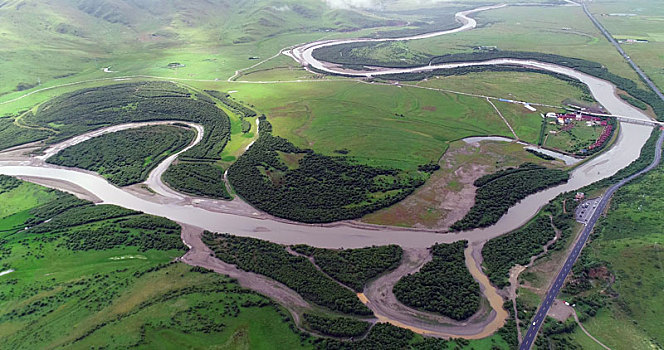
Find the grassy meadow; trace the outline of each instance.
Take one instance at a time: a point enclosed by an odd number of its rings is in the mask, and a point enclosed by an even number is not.
[[[56,203],[68,203],[67,195],[32,184],[20,183],[17,187],[7,188],[3,182],[0,236],[3,247],[0,259],[1,271],[15,270],[0,277],[0,339],[5,346],[16,349],[53,348],[83,349],[102,345],[117,348],[139,347],[144,348],[221,347],[231,349],[261,349],[310,347],[289,329],[290,318],[284,310],[273,305],[268,299],[241,288],[229,278],[171,261],[184,253],[182,249],[142,249],[134,245],[110,244],[94,249],[80,248],[79,243],[85,247],[85,241],[76,241],[82,232],[100,227],[111,233],[120,226],[118,219],[104,219],[67,227],[53,226],[43,232],[24,230],[25,221],[43,222],[43,216],[36,217],[36,212],[49,212],[55,215],[53,222],[66,222],[58,219],[59,210],[49,211],[43,208],[57,208]],[[131,229],[131,234],[144,235],[152,232],[147,229]],[[103,233],[96,241],[106,241]],[[41,223],[36,228],[52,223]]]
[[[12,204],[12,209],[4,211],[0,223],[0,238],[4,244],[0,257],[1,269],[4,273],[0,278],[0,341],[12,349],[89,349],[103,345],[110,348],[179,349],[183,348],[246,349],[336,349],[340,344],[336,342],[321,342],[293,331],[291,318],[286,311],[264,297],[242,288],[230,278],[172,261],[184,252],[178,237],[172,245],[146,249],[131,244],[113,243],[106,238],[132,219],[143,224],[126,233],[132,235],[167,235],[174,222],[108,206],[94,206],[59,192],[2,176],[0,185],[2,202]],[[508,349],[507,345],[499,334],[484,339],[473,341],[458,340],[436,343],[448,349]],[[406,330],[401,330],[410,349],[428,349],[427,344],[436,344]],[[364,345],[372,348],[389,346],[390,335],[382,333],[370,334]],[[90,212],[89,220],[80,220],[67,214],[73,210]],[[92,242],[80,232],[103,227]],[[163,226],[155,232],[144,223]],[[35,225],[26,231],[25,224]]]
[[[664,58],[664,9],[657,1],[636,0],[632,1],[601,0],[592,2],[589,6],[590,10],[615,38],[619,40],[633,39],[638,40],[647,40],[647,43],[622,43],[621,46],[659,88],[664,90],[664,71],[661,66]]]
[[[400,87],[354,82],[313,82],[309,83],[243,85],[236,88],[238,92],[232,95],[238,99],[255,105],[267,115],[274,128],[274,133],[287,139],[300,148],[311,148],[320,153],[331,154],[336,150],[346,149],[350,151],[348,155],[370,165],[385,165],[405,169],[413,169],[418,165],[437,161],[447,148],[448,142],[472,135],[496,135],[511,136],[509,130],[491,106],[483,99],[408,87]]]
[[[625,348],[648,349],[664,343],[661,330],[664,326],[661,316],[664,297],[664,274],[664,221],[660,215],[664,207],[664,202],[660,199],[663,191],[660,186],[664,179],[664,171],[661,167],[633,183],[623,188],[616,195],[606,218],[602,221],[597,230],[597,235],[589,246],[589,259],[608,268],[615,282],[607,286],[603,279],[597,279],[597,289],[590,290],[597,293],[599,289],[610,291],[602,294],[608,294],[606,304],[594,318],[590,318],[584,325],[589,332],[611,348]]]

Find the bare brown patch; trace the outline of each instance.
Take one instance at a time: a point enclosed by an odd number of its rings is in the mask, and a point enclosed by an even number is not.
[[[420,109],[427,111],[433,112],[437,110],[437,107],[433,106],[424,106]]]
[[[455,222],[461,219],[470,209],[474,205],[476,187],[472,184],[475,180],[484,175],[511,166],[517,166],[525,162],[532,162],[543,164],[541,160],[524,151],[522,146],[515,143],[497,142],[484,142],[468,144],[462,141],[453,142],[439,162],[441,169],[433,174],[427,182],[404,200],[390,207],[366,216],[361,221],[376,224],[434,229],[443,231],[448,229]]]

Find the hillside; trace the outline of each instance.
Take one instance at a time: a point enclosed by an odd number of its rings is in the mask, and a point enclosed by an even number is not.
[[[55,79],[63,79],[78,75],[104,77],[102,69],[109,66],[126,74],[153,73],[156,66],[164,71],[156,72],[163,76],[173,72],[165,69],[170,62],[187,62],[195,52],[208,65],[203,68],[205,72],[223,70],[228,73],[247,65],[247,57],[271,56],[284,46],[319,38],[331,31],[356,31],[364,28],[391,25],[398,22],[368,16],[352,10],[329,8],[324,2],[317,0],[293,1],[274,1],[270,0],[250,1],[215,0],[175,1],[139,0],[55,0],[46,2],[33,0],[11,0],[0,2],[0,73],[0,96],[17,91],[27,90]],[[260,41],[269,37],[278,46],[265,45]],[[283,42],[276,37],[298,35]],[[313,35],[301,39],[302,34]]]

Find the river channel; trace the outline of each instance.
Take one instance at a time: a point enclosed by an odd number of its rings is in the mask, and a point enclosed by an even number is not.
[[[53,187],[68,190],[66,183],[73,184],[98,198],[101,202],[168,218],[181,223],[213,231],[257,238],[283,244],[305,244],[325,248],[354,248],[374,245],[397,244],[405,248],[427,248],[436,243],[448,243],[460,240],[467,240],[473,245],[504,234],[518,228],[534,216],[539,209],[560,193],[575,190],[594,182],[612,175],[634,161],[651,133],[652,127],[621,123],[617,140],[609,150],[578,166],[572,172],[569,182],[529,196],[513,207],[494,225],[486,228],[456,233],[442,233],[426,230],[376,226],[347,222],[318,225],[301,224],[268,217],[250,211],[243,214],[221,212],[212,206],[200,206],[192,197],[176,193],[161,184],[160,176],[152,176],[149,181],[150,186],[158,189],[153,197],[142,196],[129,189],[116,187],[97,174],[75,169],[52,166],[34,157],[26,160],[0,156],[0,174],[23,177],[39,182],[34,178],[49,179]],[[481,65],[489,66],[516,65],[559,73],[575,78],[587,85],[594,98],[612,114],[645,120],[651,120],[646,114],[628,104],[617,95],[615,86],[608,82],[566,67],[529,60],[503,59],[475,62],[446,64],[402,69],[370,67],[365,71],[348,71],[333,64],[316,60],[312,53],[316,48],[347,43],[369,41],[366,39],[346,39],[337,41],[324,41],[306,44],[284,52],[304,65],[328,72],[363,77]],[[477,23],[466,15],[474,12],[501,7],[494,6],[461,12],[456,17],[463,26],[452,30],[405,38],[398,40],[413,40],[454,33],[474,28]],[[501,298],[490,298],[494,310],[487,321],[496,325],[476,331],[475,336],[490,334],[502,324],[506,316],[500,305]],[[480,283],[496,292],[477,268],[476,278]],[[174,157],[158,167],[160,173],[173,161]]]

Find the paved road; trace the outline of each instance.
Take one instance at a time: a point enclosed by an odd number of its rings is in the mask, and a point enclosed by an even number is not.
[[[649,87],[658,95],[660,99],[664,100],[664,95],[659,89],[649,78],[632,60],[629,55],[627,55],[620,45],[613,37],[604,27],[592,14],[589,10],[585,1],[582,5],[584,11],[589,18],[593,23],[602,33],[607,39],[610,43],[614,45],[619,52],[627,61]]]
[[[661,162],[662,149],[662,145],[664,141],[664,132],[662,132],[657,142],[655,156],[653,161],[649,166],[635,174],[628,177],[615,184],[609,188],[602,198],[597,208],[583,230],[576,244],[550,287],[542,304],[536,313],[520,346],[519,350],[529,350],[534,342],[537,334],[543,323],[550,308],[563,285],[563,283],[572,268],[597,221],[614,193],[622,186],[643,174],[655,168]]]

